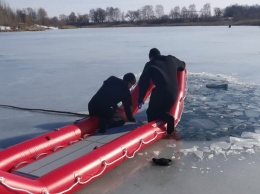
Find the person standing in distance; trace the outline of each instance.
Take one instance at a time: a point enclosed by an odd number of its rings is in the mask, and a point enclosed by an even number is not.
[[[157,119],[161,119],[167,122],[167,133],[170,134],[174,131],[174,118],[169,112],[171,108],[174,104],[177,97],[178,92],[178,88],[177,71],[183,71],[187,65],[182,61],[175,57],[171,55],[165,56],[161,55],[160,51],[156,48],[152,48],[149,53],[149,57],[150,61],[146,63],[142,73],[138,84],[140,89],[139,90],[138,107],[141,108],[144,103],[144,97],[150,84],[150,80],[152,80],[155,86],[155,87],[152,91],[147,111],[146,110],[148,122],[150,122]]]
[[[136,79],[134,73],[128,73],[123,76],[123,80],[114,76],[110,76],[107,80],[105,80],[102,86],[92,98],[88,104],[89,116],[95,116],[99,117],[99,132],[103,133],[109,128],[116,127],[124,125],[125,121],[122,115],[116,111],[118,102],[122,102],[128,121],[135,122],[133,115],[132,103],[131,94],[129,89],[136,83]]]

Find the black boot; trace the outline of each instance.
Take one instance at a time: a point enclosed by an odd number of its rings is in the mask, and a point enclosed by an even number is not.
[[[166,120],[167,126],[167,134],[172,134],[174,130],[174,118],[171,114],[167,112],[166,114],[165,112],[162,116],[162,118],[165,122]]]
[[[162,166],[169,166],[172,162],[172,160],[170,159],[161,158],[159,159],[153,158],[152,161],[156,164]]]

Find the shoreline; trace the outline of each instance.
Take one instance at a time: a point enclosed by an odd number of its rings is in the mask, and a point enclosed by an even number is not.
[[[83,26],[75,26],[69,25],[58,27],[44,26],[40,26],[36,24],[31,26],[24,26],[24,27],[20,29],[10,30],[11,29],[5,30],[1,30],[0,28],[0,32],[15,32],[36,31],[42,31],[56,29],[69,29],[90,28],[104,28],[135,27],[174,27],[195,26],[229,26],[227,27],[236,26],[259,26],[260,28],[260,19],[256,19],[254,20],[249,20],[231,21],[227,21],[207,22],[196,22],[176,23],[167,23],[153,24],[142,22],[144,23],[109,23],[95,24],[91,24]]]

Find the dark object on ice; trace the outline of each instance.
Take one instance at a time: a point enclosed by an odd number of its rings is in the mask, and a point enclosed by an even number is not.
[[[229,28],[231,28],[231,24],[230,23]]]
[[[207,84],[206,86],[207,88],[220,89],[228,90],[228,84]]]
[[[159,159],[153,158],[152,161],[156,164],[162,166],[169,166],[172,162],[172,160],[170,159],[161,158]]]

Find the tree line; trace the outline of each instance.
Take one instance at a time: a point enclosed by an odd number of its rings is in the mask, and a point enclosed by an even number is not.
[[[72,12],[68,15],[63,14],[58,17],[48,17],[47,11],[43,8],[36,9],[28,8],[13,10],[2,0],[0,0],[0,26],[11,26],[12,28],[37,24],[40,25],[60,27],[61,29],[63,26],[70,25],[79,27],[100,24],[125,24],[129,23],[134,24],[153,24],[176,23],[203,22],[211,22],[223,20],[223,18],[228,18],[234,21],[246,19],[260,19],[260,6],[256,5],[250,6],[232,5],[222,9],[218,7],[213,8],[213,13],[211,13],[211,5],[207,2],[201,9],[197,10],[196,5],[192,4],[187,7],[182,7],[177,6],[173,7],[168,14],[166,14],[162,5],[158,5],[154,6],[150,5],[146,5],[136,10],[130,10],[126,12],[122,12],[119,8],[109,7],[105,9],[100,8],[92,9],[87,13],[83,14]]]

